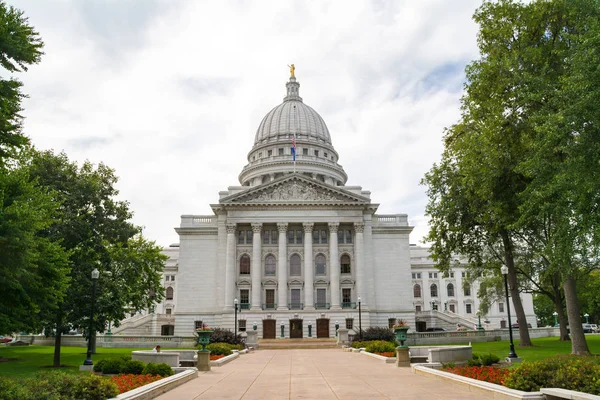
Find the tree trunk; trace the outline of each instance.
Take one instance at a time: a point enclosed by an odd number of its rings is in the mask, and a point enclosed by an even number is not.
[[[60,310],[57,315],[56,324],[55,341],[54,350],[53,367],[60,367],[61,348],[62,330],[62,314]]]
[[[507,232],[503,231],[501,235],[503,240],[506,266],[508,267],[508,280],[511,298],[516,318],[519,324],[520,346],[525,347],[533,346],[529,334],[528,326],[520,296],[513,254],[513,247]]]
[[[554,296],[553,300],[557,314],[558,323],[559,323],[560,334],[559,341],[570,341],[570,339],[567,328],[567,319],[564,311],[561,291],[556,280],[554,280],[552,285]]]
[[[590,353],[583,330],[576,290],[576,285],[574,277],[570,274],[569,274],[564,284],[564,288],[566,305],[569,325],[571,333],[572,342],[572,354],[579,355],[590,355]]]

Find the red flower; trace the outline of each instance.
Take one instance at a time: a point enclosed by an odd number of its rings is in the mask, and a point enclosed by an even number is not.
[[[144,375],[124,374],[119,375],[111,377],[111,380],[116,383],[119,389],[120,393],[123,393],[137,388],[161,379],[163,378],[159,375],[149,375],[151,374]]]
[[[467,366],[463,367],[444,368],[444,371],[467,377],[492,383],[503,385],[506,378],[511,374],[511,370],[490,366],[472,366],[470,367]]]

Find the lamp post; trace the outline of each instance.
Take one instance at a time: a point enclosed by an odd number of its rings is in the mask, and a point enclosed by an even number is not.
[[[510,351],[508,357],[512,359],[514,358],[518,358],[514,348],[512,328],[510,312],[510,308],[509,297],[507,277],[508,273],[508,267],[502,265],[501,272],[504,277],[504,283],[506,296],[507,312],[508,321],[509,329],[510,347]]]
[[[448,301],[444,301],[444,311],[447,312],[448,310]]]
[[[587,313],[585,314],[584,315],[584,316],[586,320],[586,324],[589,324],[589,314]]]
[[[308,336],[309,338],[312,337],[312,323],[310,320],[308,323]]]
[[[558,314],[555,310],[552,315],[554,316],[554,327],[558,327],[559,326],[558,323],[557,318]]]
[[[255,321],[253,324],[253,330],[256,331],[257,329],[257,324],[259,324]]]
[[[481,312],[478,310],[476,314],[477,314],[478,318],[478,328],[476,329],[481,330],[483,329],[483,328],[481,324]]]
[[[359,340],[362,341],[362,329],[361,310],[361,298],[359,295],[357,301],[358,299],[359,317]]]
[[[83,364],[83,365],[90,366],[94,364],[91,357],[92,351],[92,333],[94,329],[93,326],[95,307],[96,289],[97,281],[99,277],[99,272],[96,267],[91,273],[92,283],[92,295],[91,310],[89,327],[88,338],[87,357]]]
[[[336,319],[335,324],[335,334],[336,338],[338,335],[339,323]]]
[[[284,338],[284,335],[285,325],[283,321],[280,323],[281,333],[281,338]]]
[[[237,320],[238,304],[238,300],[236,297],[234,300],[234,334],[237,338]]]

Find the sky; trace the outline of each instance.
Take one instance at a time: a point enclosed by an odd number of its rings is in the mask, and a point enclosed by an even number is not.
[[[218,203],[218,192],[236,185],[262,117],[283,100],[291,62],[295,64],[302,99],[325,119],[341,164],[348,175],[347,185],[358,185],[371,192],[372,202],[380,204],[378,214],[405,213],[414,229],[409,242],[419,244],[428,230],[425,208],[427,203],[426,188],[419,182],[441,155],[444,130],[459,120],[466,65],[479,57],[476,42],[478,26],[471,19],[481,0],[280,1],[84,0],[7,0],[8,4],[23,10],[46,44],[41,63],[13,76],[24,82],[24,131],[37,148],[64,151],[72,161],[103,163],[116,170],[120,199],[129,201],[135,223],[144,227],[144,235],[164,247],[179,241],[175,229],[183,214],[212,215],[210,204]]]

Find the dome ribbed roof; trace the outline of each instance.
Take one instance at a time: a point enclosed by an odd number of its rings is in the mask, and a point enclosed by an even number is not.
[[[282,136],[290,136],[305,137],[310,140],[322,141],[331,145],[331,139],[329,131],[324,121],[318,113],[312,108],[304,104],[301,97],[298,94],[299,84],[293,76],[287,84],[287,95],[284,99],[284,102],[271,110],[263,119],[260,124],[256,133],[254,145],[267,141],[276,140]]]

